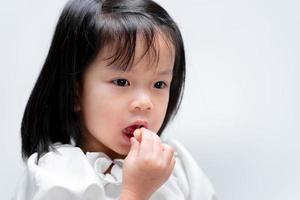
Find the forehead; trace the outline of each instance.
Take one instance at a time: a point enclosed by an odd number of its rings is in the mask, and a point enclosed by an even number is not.
[[[97,56],[94,63],[96,63],[100,66],[104,66],[104,68],[117,70],[124,71],[133,71],[138,70],[142,66],[147,68],[147,70],[161,71],[167,69],[172,70],[174,65],[175,59],[175,49],[173,44],[167,36],[162,32],[157,30],[154,35],[153,38],[149,38],[141,33],[136,35],[136,38],[131,38],[130,42],[121,40],[109,43],[104,46]],[[135,41],[131,40],[135,39]]]

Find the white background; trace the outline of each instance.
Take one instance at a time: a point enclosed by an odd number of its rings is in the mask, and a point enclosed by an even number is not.
[[[295,0],[185,0],[160,0],[159,2],[168,10],[180,27],[185,41],[187,60],[187,80],[184,101],[177,117],[167,130],[166,135],[178,138],[192,154],[205,172],[210,178],[218,194],[219,200],[300,200],[300,158],[299,154],[300,150],[300,83],[299,79],[300,71],[300,2]],[[1,199],[10,199],[16,183],[24,169],[20,152],[20,124],[25,105],[47,53],[58,16],[66,0],[15,0],[5,1],[1,0],[0,11],[0,88],[1,92],[0,103],[0,128],[1,138],[0,189]]]

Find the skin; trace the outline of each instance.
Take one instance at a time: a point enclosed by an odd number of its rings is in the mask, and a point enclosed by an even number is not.
[[[118,158],[125,158],[123,168],[123,186],[120,199],[148,199],[154,191],[166,181],[172,172],[175,162],[173,155],[173,149],[169,146],[162,143],[157,133],[163,122],[166,112],[169,100],[170,86],[172,79],[172,73],[174,62],[174,48],[169,46],[166,42],[164,35],[158,33],[155,42],[156,49],[159,54],[159,59],[157,63],[152,61],[153,56],[149,53],[142,57],[145,47],[141,38],[137,37],[135,56],[132,69],[124,72],[118,69],[116,65],[108,66],[109,60],[105,59],[111,55],[111,51],[106,47],[90,65],[83,76],[83,81],[79,93],[79,102],[75,109],[81,113],[84,126],[83,139],[80,146],[83,151],[98,152],[103,152],[113,159]],[[137,121],[142,121],[147,124],[147,128],[138,129],[134,132],[134,136],[129,143],[124,140],[122,130]]]
[[[168,179],[172,172],[175,164],[175,158],[173,157],[174,151],[171,147],[165,144],[161,143],[160,139],[157,135],[150,131],[144,128],[135,131],[135,137],[131,139],[132,143],[132,147],[128,155],[125,160],[124,164],[123,173],[123,186],[120,198],[120,200],[144,200],[149,199],[154,192]]]

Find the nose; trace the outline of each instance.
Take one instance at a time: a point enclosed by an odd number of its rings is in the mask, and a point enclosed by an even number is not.
[[[152,110],[153,106],[151,99],[151,97],[147,94],[143,92],[141,92],[137,94],[136,93],[131,103],[130,108],[131,111],[148,111]]]

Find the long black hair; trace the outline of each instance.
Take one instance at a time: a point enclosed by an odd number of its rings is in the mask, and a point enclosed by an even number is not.
[[[181,34],[176,24],[166,11],[156,3],[150,0],[71,0],[65,6],[58,21],[49,51],[47,57],[27,103],[23,117],[21,126],[22,148],[22,155],[24,159],[29,157],[32,153],[37,152],[39,156],[48,151],[50,146],[56,142],[69,143],[73,140],[76,144],[80,143],[82,128],[79,112],[74,111],[78,96],[76,90],[76,84],[81,83],[82,77],[85,70],[102,49],[109,45],[113,45],[115,50],[112,58],[112,63],[116,62],[126,70],[130,67],[131,62],[135,52],[136,40],[137,34],[141,34],[147,46],[145,53],[153,47],[155,38],[158,30],[163,33],[175,49],[175,61],[173,71],[173,77],[170,88],[170,97],[165,119],[158,133],[160,135],[172,117],[174,117],[180,105],[184,88],[185,76],[185,56],[183,43]]]

